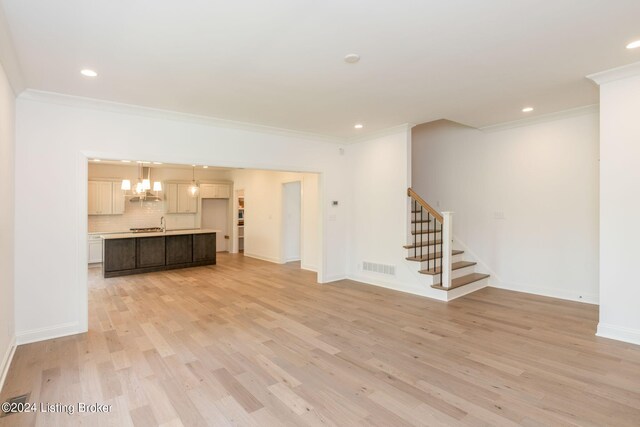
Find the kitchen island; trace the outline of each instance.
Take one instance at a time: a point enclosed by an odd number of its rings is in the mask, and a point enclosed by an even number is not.
[[[142,233],[121,233],[101,235],[103,242],[103,276],[107,278],[135,274],[216,264],[216,234],[220,230],[202,229],[192,229],[190,230],[178,230]]]

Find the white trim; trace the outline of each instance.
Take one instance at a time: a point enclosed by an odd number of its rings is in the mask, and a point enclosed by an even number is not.
[[[480,130],[484,132],[493,132],[506,130],[514,128],[553,121],[567,118],[580,116],[599,112],[599,104],[592,104],[590,105],[564,110],[552,113],[540,115],[518,120],[490,125],[478,128]]]
[[[345,275],[334,275],[332,276],[323,277],[322,281],[320,277],[318,277],[318,283],[324,284],[343,280],[347,280],[349,278]]]
[[[597,327],[596,336],[625,342],[637,345],[640,345],[640,330],[629,328],[611,325],[600,322]]]
[[[640,76],[640,62],[636,62],[627,65],[611,69],[596,73],[591,74],[586,77],[594,82],[599,85],[622,79],[631,77]]]
[[[582,303],[598,305],[599,303],[599,295],[583,294],[581,295],[575,291],[569,290],[549,288],[535,286],[497,281],[491,280],[490,287],[532,294],[542,296],[578,302]]]
[[[378,279],[375,280],[367,277],[355,275],[350,275],[347,279],[365,284],[388,289],[404,293],[428,298],[439,301],[447,301],[446,291],[436,290],[429,288],[407,288],[405,284],[399,285],[392,282],[382,281]]]
[[[297,261],[301,261],[301,259],[298,255],[298,257],[286,258],[284,261],[284,263],[294,262]]]
[[[77,334],[85,332],[81,328],[77,322],[70,322],[49,327],[45,327],[21,332],[16,334],[16,341],[18,345],[26,344]]]
[[[16,337],[12,336],[8,346],[7,350],[4,355],[0,364],[0,393],[1,393],[10,367],[15,353],[16,347]]]
[[[477,291],[484,288],[489,286],[488,278],[485,278],[469,284],[464,286],[452,289],[448,291],[446,296],[448,301],[452,301],[456,299]]]
[[[398,125],[391,127],[352,137],[345,138],[342,142],[346,144],[353,144],[363,142],[367,142],[374,139],[402,132],[410,132],[411,128],[415,126],[414,124],[404,123],[405,124]]]
[[[318,271],[317,267],[313,265],[307,264],[301,264],[300,268],[304,270],[305,270],[317,273]]]
[[[245,251],[244,256],[261,260],[274,263],[277,264],[283,264],[283,262],[280,258],[265,256],[260,255],[256,254],[252,254]]]
[[[244,122],[226,119],[193,114],[183,113],[176,111],[159,109],[92,98],[69,95],[53,92],[28,89],[20,94],[19,99],[31,101],[48,103],[79,108],[107,111],[120,114],[137,115],[153,118],[188,122],[221,128],[227,128],[294,137],[301,137],[330,143],[343,144],[347,141],[343,138],[335,137],[315,133]]]

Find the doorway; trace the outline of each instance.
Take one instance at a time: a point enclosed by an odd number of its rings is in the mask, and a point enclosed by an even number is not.
[[[302,234],[301,229],[302,207],[302,186],[300,181],[294,182],[284,183],[282,192],[283,202],[283,213],[282,217],[283,237],[283,262],[301,261],[301,238]]]

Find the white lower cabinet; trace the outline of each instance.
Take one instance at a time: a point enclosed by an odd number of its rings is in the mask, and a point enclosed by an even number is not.
[[[94,236],[90,235],[88,239],[88,262],[89,264],[102,262],[103,258],[103,239],[98,236]]]

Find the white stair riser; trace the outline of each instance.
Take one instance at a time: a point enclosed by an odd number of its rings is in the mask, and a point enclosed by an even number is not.
[[[419,255],[425,256],[428,254],[432,254],[435,252],[440,252],[442,248],[440,243],[436,244],[431,244],[426,246],[422,246],[415,248],[411,248],[407,249],[407,256],[411,257],[416,256],[421,256]]]
[[[471,274],[475,272],[475,268],[474,270],[475,265],[470,266],[466,267],[460,269],[452,270],[451,276],[452,280],[457,278]],[[430,285],[436,284],[440,284],[440,274],[432,276],[433,280],[431,281]]]
[[[452,279],[458,278],[467,275],[471,274],[475,272],[475,265],[471,265],[466,267],[454,270],[452,270]]]
[[[433,260],[429,261],[429,265],[427,268],[427,261],[424,261],[416,264],[420,265],[419,271],[420,270],[424,270],[430,268],[434,268],[434,261],[435,263],[435,267],[441,266],[440,265],[440,258]],[[463,260],[463,254],[459,254],[457,255],[453,255],[451,259],[452,259],[451,263],[461,261]]]
[[[450,301],[457,298],[468,294],[488,286],[489,282],[489,278],[485,278],[483,279],[449,291],[441,291],[443,292],[447,292],[447,300]]]

